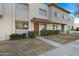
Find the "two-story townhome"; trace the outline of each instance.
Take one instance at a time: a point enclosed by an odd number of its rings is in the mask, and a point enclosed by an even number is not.
[[[73,30],[74,23],[74,19],[71,15],[70,17],[70,12],[60,7],[55,4],[51,3],[53,4],[34,3],[28,3],[30,4],[26,3],[0,3],[0,40],[4,40],[8,39],[9,35],[13,33],[28,33],[28,31],[32,31],[36,32],[37,35],[40,35],[40,31],[45,28],[47,30],[61,30],[62,32],[66,32],[71,30],[72,28]]]
[[[73,16],[70,15],[71,12],[60,7],[55,4],[50,4],[49,7],[49,18],[51,23],[52,21],[51,28],[50,26],[51,30],[53,26],[53,31],[55,29],[56,30],[60,30],[64,32],[70,31],[70,30],[74,29],[74,20]]]

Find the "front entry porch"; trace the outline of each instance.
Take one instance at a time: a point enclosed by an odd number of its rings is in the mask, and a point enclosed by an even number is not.
[[[34,28],[34,33],[35,31],[36,35],[40,35],[41,34],[40,31],[43,30],[60,30],[62,32],[66,31],[65,30],[65,25],[67,24],[58,23],[52,22],[48,20],[44,19],[37,18],[33,18],[31,21],[33,22]]]
[[[40,35],[40,31],[43,30],[48,30],[46,29],[47,25],[48,24],[38,22],[34,22],[34,31],[36,35]]]
[[[47,25],[49,22],[49,20],[47,19],[33,18],[31,21],[33,22],[34,26],[34,33],[35,31],[36,35],[40,35],[40,31],[43,30],[47,30]]]
[[[35,31],[36,35],[40,35],[41,34],[41,30],[59,30],[64,33],[65,29],[65,25],[59,24],[50,24],[46,23],[34,22],[34,33]],[[54,25],[56,26],[53,26]]]

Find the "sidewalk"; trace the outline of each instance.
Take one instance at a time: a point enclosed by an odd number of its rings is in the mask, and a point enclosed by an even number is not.
[[[38,39],[50,44],[51,45],[58,47],[60,47],[64,45],[57,42],[53,41],[43,37],[39,36],[39,37],[36,38]]]
[[[46,53],[39,55],[42,56],[79,56],[79,40],[75,40],[77,41],[74,41],[70,43],[58,48],[54,50],[52,50]]]

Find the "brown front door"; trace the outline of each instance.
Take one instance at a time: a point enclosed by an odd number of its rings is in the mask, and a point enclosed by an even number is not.
[[[34,22],[34,30],[37,36],[38,34],[39,36],[39,22]]]

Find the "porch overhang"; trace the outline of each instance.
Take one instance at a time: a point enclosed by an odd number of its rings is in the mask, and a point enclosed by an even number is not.
[[[66,25],[68,24],[63,23],[51,22],[49,23],[55,24]]]
[[[68,25],[64,23],[54,22],[53,22],[47,19],[43,19],[34,17],[35,18],[32,18],[31,22],[36,22],[49,24],[57,24],[64,25]]]
[[[47,19],[43,19],[34,17],[35,18],[32,18],[31,22],[35,22],[44,23],[49,23],[51,22]]]

